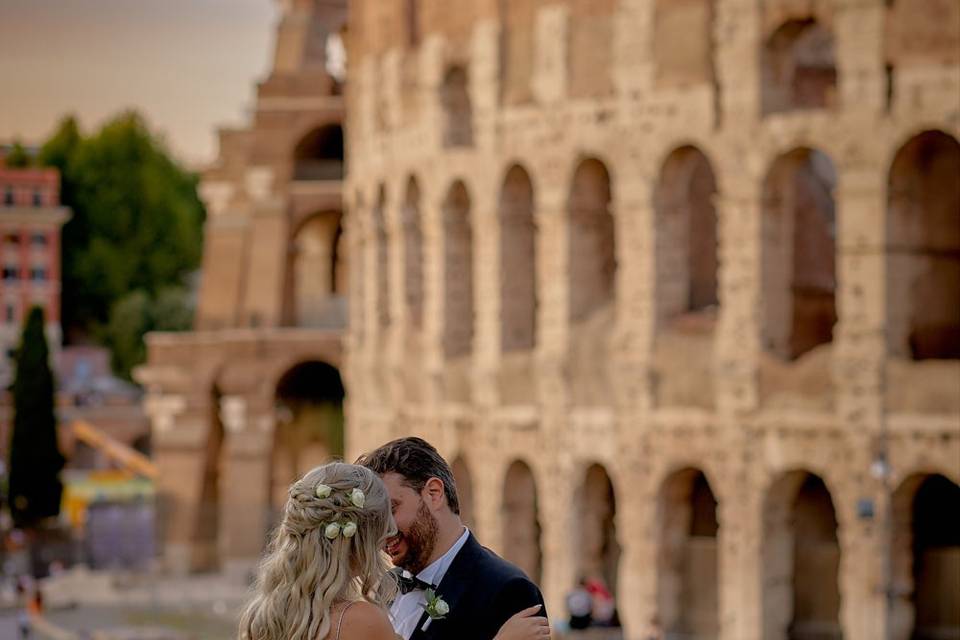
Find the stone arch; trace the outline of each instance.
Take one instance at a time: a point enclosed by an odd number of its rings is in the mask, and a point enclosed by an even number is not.
[[[444,117],[443,140],[443,147],[468,147],[473,145],[473,132],[472,107],[469,89],[469,81],[467,69],[463,66],[455,65],[446,70],[440,90],[440,101]]]
[[[834,197],[837,181],[835,169],[829,157],[816,149],[799,148],[777,157],[764,181],[762,221],[762,283],[764,348],[769,352],[784,359],[794,359],[820,345],[830,343],[837,318],[835,295],[836,291],[836,217]]]
[[[831,29],[812,15],[787,20],[774,30],[765,41],[761,50],[761,98],[763,114],[808,109],[827,108],[833,106],[836,96],[837,76],[834,37]]]
[[[574,173],[568,201],[569,313],[571,322],[578,323],[585,320],[595,312],[614,302],[615,294],[616,257],[615,252],[615,226],[611,206],[612,197],[610,176],[604,163],[595,158],[587,158],[580,161]]]
[[[960,142],[942,131],[930,130],[915,135],[897,151],[888,175],[887,235],[887,301],[889,350],[892,354],[920,359],[960,359],[960,179]]]
[[[472,475],[468,464],[464,456],[458,455],[454,460],[451,466],[460,506],[460,515],[462,520],[467,527],[475,531],[476,524],[474,506],[474,496]]]
[[[382,328],[389,326],[391,317],[389,297],[389,263],[390,259],[389,240],[386,218],[386,188],[381,184],[378,191],[377,200],[372,212],[373,232],[375,248],[375,308],[377,316],[377,324]]]
[[[221,519],[222,485],[224,473],[224,449],[226,433],[221,414],[221,400],[223,395],[218,384],[212,384],[209,388],[208,403],[207,433],[203,450],[203,461],[199,503],[193,530],[193,540],[190,546],[191,553],[190,566],[193,571],[213,571],[220,568],[221,558],[220,542],[221,538]]]
[[[532,349],[536,343],[537,287],[536,250],[536,225],[534,217],[534,195],[532,182],[528,173],[521,165],[512,165],[506,174],[501,189],[498,209],[500,228],[500,297],[501,349],[505,352]]]
[[[535,29],[537,9],[540,0],[499,0],[499,10],[502,27],[500,37],[500,64],[499,71],[502,103],[510,105],[529,103],[533,101],[532,81],[533,77],[535,53]]]
[[[666,320],[687,312],[700,311],[718,306],[718,275],[717,218],[714,202],[717,191],[717,183],[711,164],[703,152],[693,146],[683,146],[670,153],[662,167],[654,197],[657,220],[656,262],[657,268],[657,317]]]
[[[820,476],[800,470],[785,473],[776,479],[767,493],[763,507],[762,582],[763,639],[768,640],[841,640],[842,634],[839,618],[841,600],[839,584],[840,549],[836,514],[830,493]]]
[[[654,4],[654,60],[656,71],[656,81],[659,86],[687,86],[714,82],[714,0],[683,0],[679,2],[668,0],[657,0]],[[685,43],[681,48],[676,44],[681,40]]]
[[[903,69],[957,65],[960,61],[960,4],[951,0],[887,0],[886,19],[884,38],[884,55],[887,73],[887,93],[888,107],[892,105],[900,88],[897,77]],[[902,80],[913,85],[916,81],[908,77]]]
[[[291,243],[289,276],[291,281],[289,286],[292,293],[289,311],[293,325],[301,327],[341,327],[345,319],[345,299],[343,295],[343,282],[339,281],[344,273],[341,216],[340,211],[326,211],[310,216],[295,230]]]
[[[539,505],[535,478],[529,466],[523,460],[515,460],[508,469],[504,480],[501,517],[502,523],[502,546],[504,558],[520,567],[534,582],[539,583],[542,576],[541,528],[539,518]]]
[[[404,289],[406,309],[413,327],[417,329],[422,328],[424,291],[423,282],[423,249],[422,220],[420,207],[421,195],[417,180],[411,176],[408,180],[401,214],[404,254]]]
[[[303,360],[289,368],[279,377],[274,394],[275,426],[270,462],[270,525],[276,522],[285,501],[289,485],[311,469],[344,454],[344,417],[343,408],[345,392],[339,370],[328,362],[320,360]]]
[[[699,639],[713,639],[719,637],[719,585],[717,500],[704,473],[698,469],[688,468],[671,473],[661,486],[658,503],[659,541],[657,608],[662,626],[668,637]]]
[[[960,636],[960,519],[956,515],[956,508],[960,503],[960,486],[941,474],[917,474],[907,478],[893,494],[891,507],[893,527],[891,546],[892,583],[890,587],[895,597],[890,614],[891,640],[929,640]]]
[[[444,270],[443,280],[444,286],[444,307],[443,344],[446,357],[455,358],[469,354],[472,350],[474,307],[473,276],[473,235],[471,222],[470,199],[466,187],[462,181],[458,180],[451,185],[443,202]]]
[[[574,548],[576,553],[575,564],[579,577],[601,580],[615,597],[618,587],[618,573],[621,548],[618,541],[615,522],[616,514],[616,499],[613,485],[609,475],[603,465],[595,463],[587,467],[575,495],[576,533]]]
[[[313,129],[304,135],[298,142],[294,149],[293,180],[342,180],[344,175],[344,146],[343,131],[340,124],[333,123],[320,126]]]
[[[596,98],[611,95],[614,91],[612,70],[615,66],[613,46],[615,38],[615,16],[620,0],[568,0],[569,11],[568,32],[568,55],[564,63],[568,71],[567,78],[568,94],[574,98]]]

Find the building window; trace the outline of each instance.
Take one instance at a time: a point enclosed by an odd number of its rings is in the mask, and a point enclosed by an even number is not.
[[[46,269],[42,267],[34,267],[30,269],[30,279],[34,281],[43,281],[47,279]]]
[[[19,275],[19,271],[17,265],[5,265],[3,269],[3,280],[14,280],[18,279]]]
[[[5,320],[7,323],[11,323],[15,322],[16,316],[16,307],[14,303],[7,302],[5,306]]]
[[[43,203],[43,193],[38,189],[33,191],[32,198],[33,206],[40,207]]]
[[[14,190],[10,187],[6,187],[4,191],[4,204],[11,207],[14,203]]]
[[[48,242],[46,234],[40,233],[35,233],[31,235],[30,242],[31,245],[37,247],[46,247]]]
[[[18,245],[20,241],[20,234],[13,232],[4,234],[4,244]]]

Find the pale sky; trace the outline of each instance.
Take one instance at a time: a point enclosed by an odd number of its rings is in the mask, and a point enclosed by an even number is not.
[[[113,114],[133,107],[145,115],[152,129],[162,135],[176,156],[194,169],[215,158],[217,126],[244,124],[253,104],[255,82],[266,76],[271,62],[277,13],[275,0],[0,0],[0,143],[19,137],[26,145],[42,143],[65,113],[75,113],[87,132]]]

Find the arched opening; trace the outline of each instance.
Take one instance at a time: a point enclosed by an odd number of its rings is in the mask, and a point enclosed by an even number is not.
[[[831,496],[821,477],[802,471],[794,471],[781,476],[772,486],[766,497],[763,514],[764,532],[762,552],[763,636],[764,640],[841,640],[842,632],[839,620],[840,602],[839,578],[840,550],[838,539],[838,524]]]
[[[381,184],[376,204],[373,210],[373,220],[375,247],[376,252],[375,259],[376,276],[375,305],[377,316],[377,322],[380,328],[384,328],[390,325],[389,282],[389,237],[385,218],[386,198],[385,188]]]
[[[565,64],[568,70],[567,87],[568,94],[574,98],[597,98],[611,95],[614,90],[612,70],[615,66],[613,44],[615,40],[614,21],[620,0],[568,0],[569,13],[568,26],[568,54]]]
[[[460,514],[462,522],[469,528],[475,530],[476,522],[474,512],[474,501],[472,475],[466,461],[462,456],[458,456],[451,465],[451,469],[453,474],[460,506]]]
[[[533,100],[532,83],[534,67],[535,43],[535,28],[538,0],[499,0],[500,16],[502,27],[500,37],[500,75],[501,99],[504,104],[512,105],[528,103]]]
[[[344,144],[342,127],[338,124],[329,124],[312,130],[302,138],[295,148],[294,153],[294,164],[293,179],[300,181],[331,180],[338,181],[343,179],[344,171]]]
[[[715,177],[707,157],[697,148],[688,145],[671,152],[663,166],[655,194],[655,207],[657,218],[657,315],[665,321],[685,313],[708,310],[714,311],[718,303],[717,278],[717,220],[714,202],[717,190]]]
[[[343,286],[346,273],[342,240],[341,213],[336,211],[314,214],[298,228],[291,244],[290,254],[292,287],[292,323],[299,327],[343,327],[346,321],[346,303]]]
[[[912,88],[922,90],[926,70],[938,70],[948,66],[960,64],[960,4],[952,0],[887,0],[887,5],[884,43],[887,74],[887,101],[890,108],[900,95],[913,100]]]
[[[473,145],[473,133],[472,108],[470,96],[467,70],[460,66],[454,66],[446,71],[440,91],[440,101],[444,116],[443,143],[444,147],[468,147]]]
[[[656,81],[659,86],[689,86],[714,82],[714,38],[713,34],[714,16],[714,0],[656,0],[654,10],[654,59],[656,67]],[[684,41],[684,46],[678,48],[677,41]]]
[[[799,19],[791,19],[782,24],[768,37],[763,46],[761,57],[761,93],[763,114],[809,109],[827,108],[833,106],[836,98],[837,74],[836,68],[834,38],[832,31],[812,16]]]
[[[401,220],[404,243],[404,290],[407,310],[412,326],[417,329],[421,328],[423,315],[423,263],[420,203],[420,191],[416,180],[411,177],[408,182],[403,207],[401,211]]]
[[[473,280],[473,237],[470,216],[470,198],[462,181],[456,181],[449,189],[443,203],[444,263],[444,311],[443,344],[446,357],[452,359],[467,355],[472,351],[474,309]]]
[[[615,524],[616,508],[616,500],[613,485],[604,467],[599,464],[593,464],[587,470],[575,497],[577,534],[575,538],[576,562],[578,577],[600,582],[616,598],[618,586],[618,569],[621,550],[618,542]]]
[[[277,384],[275,396],[275,426],[270,479],[271,512],[270,525],[274,523],[287,498],[287,491],[291,483],[311,469],[344,454],[344,422],[343,405],[345,393],[339,371],[328,363],[320,361],[307,361],[296,365],[284,373]]]
[[[574,174],[568,202],[569,232],[569,312],[571,322],[578,323],[585,320],[598,310],[612,303],[614,299],[616,266],[614,218],[610,209],[611,197],[610,177],[605,165],[597,159],[589,158],[580,162]]]
[[[191,551],[191,569],[195,571],[214,571],[220,568],[220,539],[221,483],[223,475],[223,449],[225,437],[225,431],[220,412],[220,402],[222,395],[219,388],[213,386],[209,396],[208,430],[203,455],[203,474],[201,480],[200,498],[197,511]]]
[[[542,568],[542,554],[540,542],[541,531],[539,516],[536,483],[531,469],[525,462],[517,460],[512,463],[508,469],[504,483],[502,501],[502,525],[503,557],[518,566],[536,583],[540,583]]]
[[[960,519],[957,515],[957,507],[960,503],[960,486],[940,474],[913,476],[904,481],[893,496],[893,535],[891,548],[893,572],[892,590],[897,596],[890,613],[893,640],[937,640],[960,637]]]
[[[662,486],[659,499],[659,523],[658,609],[660,619],[667,638],[694,640],[716,639],[719,635],[718,564],[718,536],[717,501],[704,474],[696,469],[684,469],[669,476]]]
[[[801,148],[780,156],[773,164],[764,182],[762,227],[762,281],[764,346],[768,352],[786,360],[793,360],[820,345],[831,343],[837,317],[835,295],[837,285],[835,264],[836,218],[834,198],[836,172],[830,159],[819,151]]]
[[[532,183],[526,171],[520,165],[514,165],[508,171],[503,182],[499,203],[500,241],[500,285],[501,347],[503,352],[533,349],[536,340],[537,288],[536,253],[536,227],[534,217],[534,200]]]
[[[888,181],[887,244],[887,301],[889,348],[893,355],[917,359],[960,359],[960,178],[960,142],[941,131],[926,131],[910,139],[897,153],[891,166]]]

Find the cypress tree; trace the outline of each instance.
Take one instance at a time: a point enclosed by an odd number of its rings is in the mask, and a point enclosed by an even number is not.
[[[62,490],[59,474],[65,462],[57,444],[57,424],[54,409],[54,380],[49,361],[49,351],[44,330],[44,316],[42,308],[34,307],[30,312],[24,328],[16,359],[16,373],[13,387],[14,417],[10,448],[9,506],[15,525],[22,528],[35,527],[41,520],[59,515]]]

